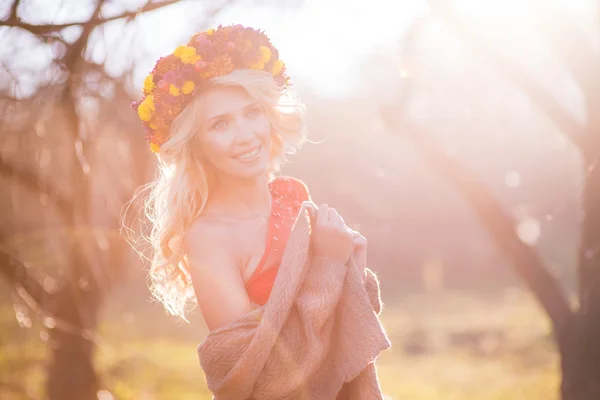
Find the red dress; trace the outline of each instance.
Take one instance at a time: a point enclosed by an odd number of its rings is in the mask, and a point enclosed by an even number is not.
[[[294,223],[298,215],[302,202],[310,199],[308,189],[302,181],[291,177],[278,177],[269,182],[269,188],[271,192],[272,202],[265,249],[257,268],[246,283],[246,289],[250,300],[259,305],[264,305],[268,299],[277,274],[283,251]]]
[[[310,196],[307,187],[302,181],[289,177],[278,177],[269,183],[270,190],[272,195],[272,209],[269,223],[265,250],[255,271],[247,282],[246,287],[250,300],[259,305],[263,305],[267,302],[277,274],[283,251],[303,201],[310,200]],[[342,400],[348,398],[344,385],[335,400]]]

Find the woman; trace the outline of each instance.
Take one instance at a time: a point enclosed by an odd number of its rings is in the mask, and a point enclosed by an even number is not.
[[[235,25],[195,34],[186,46],[180,46],[170,55],[160,59],[144,83],[144,99],[134,105],[145,127],[151,150],[158,155],[160,175],[152,187],[145,210],[153,226],[149,239],[153,250],[150,271],[153,293],[172,314],[185,318],[186,305],[196,300],[210,332],[215,331],[232,323],[268,301],[288,237],[303,202],[311,199],[304,182],[290,177],[274,177],[288,154],[294,153],[305,140],[306,131],[303,119],[303,106],[291,92],[283,62],[265,34],[251,28]],[[346,265],[357,245],[364,249],[366,240],[348,228],[336,210],[324,204],[316,210],[311,238],[312,254],[329,265]]]

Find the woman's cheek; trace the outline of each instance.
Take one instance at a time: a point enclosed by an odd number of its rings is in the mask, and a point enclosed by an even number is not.
[[[268,117],[264,112],[259,119],[259,131],[264,134],[269,134],[271,131],[271,125],[270,121]]]
[[[231,132],[224,131],[216,133],[212,137],[212,145],[213,149],[217,154],[226,155],[231,147],[233,142],[233,137]]]

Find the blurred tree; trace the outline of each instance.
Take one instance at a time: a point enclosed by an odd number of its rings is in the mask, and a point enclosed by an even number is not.
[[[130,108],[133,71],[137,62],[145,53],[136,22],[140,15],[182,4],[179,0],[148,1],[132,6],[131,2],[97,0],[88,2],[60,0],[38,4],[16,0],[1,7],[5,15],[0,22],[0,91],[0,120],[2,135],[0,139],[0,202],[4,213],[0,230],[0,273],[24,303],[40,315],[45,326],[50,332],[48,341],[51,353],[46,388],[48,398],[55,400],[77,400],[96,399],[100,383],[93,365],[93,354],[97,339],[98,314],[106,293],[125,272],[131,253],[118,233],[120,209],[138,187],[150,177],[152,160],[135,114]],[[199,2],[195,10],[201,17],[188,13],[190,34],[206,25],[217,14],[234,2],[225,0],[218,2]]]
[[[523,279],[550,318],[561,359],[562,376],[561,393],[563,400],[590,400],[600,398],[600,287],[600,169],[598,163],[600,154],[600,54],[572,17],[559,7],[550,3],[539,9],[534,21],[535,27],[564,65],[578,86],[585,100],[585,122],[579,122],[534,76],[530,75],[494,44],[484,32],[475,28],[476,22],[468,20],[451,1],[429,0],[431,13],[416,22],[406,34],[403,41],[400,70],[404,76],[401,93],[394,107],[384,107],[381,115],[389,127],[408,136],[433,169],[463,195],[504,254],[511,262],[517,275]],[[408,109],[417,85],[424,84],[412,74],[420,68],[417,52],[418,41],[432,21],[442,21],[462,43],[488,62],[525,94],[538,109],[564,133],[579,151],[584,178],[581,203],[583,215],[578,267],[578,307],[573,307],[568,301],[558,281],[549,271],[535,247],[522,241],[517,232],[517,222],[512,214],[482,181],[480,177],[455,157],[447,153],[431,132],[409,114]]]

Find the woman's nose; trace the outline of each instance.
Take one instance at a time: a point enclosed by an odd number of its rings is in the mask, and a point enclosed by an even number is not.
[[[237,123],[236,126],[236,141],[240,143],[244,143],[252,141],[255,137],[255,134],[252,128],[246,124],[242,123]]]

